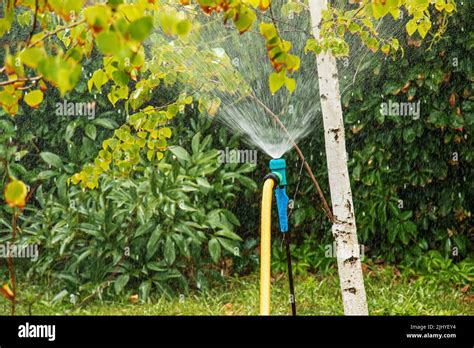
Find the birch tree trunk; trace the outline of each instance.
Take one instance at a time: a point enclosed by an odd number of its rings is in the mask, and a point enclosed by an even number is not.
[[[368,315],[368,309],[360,259],[360,248],[358,243],[350,181],[348,171],[342,108],[341,104],[336,60],[330,52],[326,53],[322,52],[317,57],[317,64],[320,96],[324,130],[329,182],[334,221],[332,231],[335,241],[337,262],[344,310],[345,315]],[[327,9],[327,0],[309,0],[309,5],[313,28],[313,35],[317,40],[320,36],[320,27],[322,19],[322,10]]]

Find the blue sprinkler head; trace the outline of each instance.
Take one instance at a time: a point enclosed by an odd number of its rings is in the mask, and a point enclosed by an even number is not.
[[[287,185],[286,174],[286,162],[284,159],[280,158],[281,159],[271,159],[269,165],[270,171],[278,176],[280,180],[280,186],[285,186]]]
[[[288,231],[288,213],[287,211],[288,207],[289,199],[286,193],[286,187],[287,183],[286,176],[286,164],[285,160],[280,158],[281,159],[272,159],[269,164],[270,171],[278,177],[280,181],[279,186],[274,190],[276,199],[279,218],[280,228],[281,232],[284,233]]]

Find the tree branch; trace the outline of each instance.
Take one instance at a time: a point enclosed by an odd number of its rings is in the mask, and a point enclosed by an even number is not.
[[[35,12],[32,27],[26,43],[27,48],[29,44],[34,33],[36,27],[38,11],[38,4],[39,0],[36,0],[35,3]]]
[[[44,77],[41,75],[37,75],[39,76],[31,77],[23,77],[11,80],[5,81],[1,81],[0,83],[0,87],[12,84],[19,82],[23,82],[36,81],[40,80]]]
[[[67,26],[58,27],[58,28],[50,32],[46,33],[40,38],[38,39],[26,46],[26,48],[30,48],[34,46],[40,42],[48,38],[49,37],[54,35],[61,31],[71,29],[85,23],[85,19],[83,19],[79,21],[71,24]]]

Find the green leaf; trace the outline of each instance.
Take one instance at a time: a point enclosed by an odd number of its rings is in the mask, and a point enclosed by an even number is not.
[[[164,255],[166,262],[170,265],[172,265],[174,262],[176,257],[175,250],[175,244],[173,240],[169,237],[167,237],[164,247]]]
[[[181,37],[186,35],[191,31],[192,25],[191,21],[187,20],[189,19],[185,19],[180,21],[176,24],[176,33]]]
[[[97,35],[96,40],[97,46],[101,52],[107,55],[111,55],[116,54],[121,51],[120,50],[121,46],[119,43],[119,38],[116,33],[108,31],[104,31]]]
[[[46,180],[56,176],[59,174],[55,171],[50,170],[46,170],[39,173],[36,179],[39,180]]]
[[[357,164],[352,173],[352,177],[353,177],[355,181],[360,181],[361,169],[361,165],[359,164]]]
[[[233,232],[229,230],[222,230],[215,233],[216,236],[220,236],[228,238],[232,240],[241,241],[242,241],[242,238],[240,236]]]
[[[148,240],[146,248],[147,250],[147,259],[151,258],[156,252],[157,245],[162,233],[162,229],[158,225],[152,233],[149,240]]]
[[[309,53],[307,52],[310,51],[311,51],[318,55],[318,54],[322,52],[322,47],[316,39],[312,38],[307,40],[304,50],[305,54]]]
[[[151,288],[151,280],[146,280],[141,283],[139,287],[139,298],[146,301],[148,299],[150,290]]]
[[[223,209],[222,211],[226,217],[233,225],[240,226],[240,222],[236,216],[230,211],[226,209]],[[239,238],[240,240],[240,237]]]
[[[87,124],[85,128],[85,133],[87,136],[93,140],[97,139],[96,138],[97,132],[96,127],[92,124]]]
[[[98,91],[100,91],[103,85],[108,82],[108,78],[106,74],[103,69],[97,69],[93,74],[91,78],[89,79],[88,84],[88,89],[90,93],[92,91],[92,87],[95,86]]]
[[[390,219],[387,224],[388,234],[387,236],[390,243],[394,243],[397,235],[398,233],[398,221],[395,219]]]
[[[235,254],[235,249],[236,247],[235,242],[232,241],[228,239],[220,237],[217,237],[218,240],[222,247],[228,251],[233,254]]]
[[[116,122],[110,119],[102,118],[98,118],[93,121],[94,124],[102,127],[108,129],[114,129],[118,127],[118,126]]]
[[[33,48],[29,48],[22,51],[20,55],[21,61],[21,62],[29,67],[34,69],[37,68],[38,64],[39,64],[40,60],[44,58],[45,54],[44,50],[42,48],[34,47]],[[26,15],[29,12],[25,12]]]
[[[403,228],[399,228],[399,237],[403,244],[406,245],[409,243],[409,235],[407,231]]]
[[[201,134],[202,133],[198,132],[192,137],[191,145],[192,151],[193,153],[197,153],[199,152],[199,148],[201,140]]]
[[[254,180],[252,180],[252,179],[242,175],[238,175],[238,180],[241,184],[249,189],[253,190],[257,189],[257,186]]]
[[[116,279],[114,283],[114,287],[116,294],[117,294],[121,293],[123,289],[126,285],[128,282],[130,278],[128,274],[122,274]]]
[[[60,157],[57,155],[53,153],[49,152],[41,152],[40,155],[41,158],[48,164],[52,166],[57,168],[61,168],[63,167],[63,163]]]
[[[149,35],[153,27],[153,21],[152,17],[148,16],[144,17],[136,20],[131,23],[128,28],[128,32],[133,40],[141,42],[142,41]]]
[[[221,247],[218,240],[214,238],[213,238],[209,240],[208,245],[209,252],[213,261],[216,263],[217,263],[220,258],[221,254]]]
[[[207,189],[211,189],[212,187],[208,181],[207,179],[198,177],[196,180],[197,184],[201,187]]]
[[[146,267],[150,270],[156,271],[159,272],[163,272],[167,270],[167,267],[165,267],[161,264],[157,262],[149,262]]]
[[[51,303],[56,303],[63,299],[68,293],[68,291],[67,290],[63,290],[61,291],[57,294],[55,295],[51,301]]]
[[[408,234],[409,235],[413,237],[416,237],[417,231],[417,227],[415,223],[411,221],[404,221],[403,224],[403,228]]]
[[[412,128],[407,128],[403,130],[403,137],[404,141],[408,143],[412,143],[416,138],[416,134],[414,129]]]
[[[240,6],[240,11],[238,12],[239,16],[237,18],[234,22],[238,30],[241,34],[251,28],[256,18],[256,14],[254,10],[251,10],[251,9],[244,6]]]
[[[190,157],[189,153],[182,147],[180,146],[170,146],[169,149],[179,160],[182,160],[188,162],[191,160]]]

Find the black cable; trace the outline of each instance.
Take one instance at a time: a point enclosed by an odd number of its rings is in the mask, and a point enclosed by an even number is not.
[[[292,269],[291,259],[290,244],[290,233],[289,231],[284,234],[284,235],[286,247],[287,265],[288,269],[288,274],[290,293],[290,300],[292,311],[292,315],[296,317],[296,301],[294,287]]]

